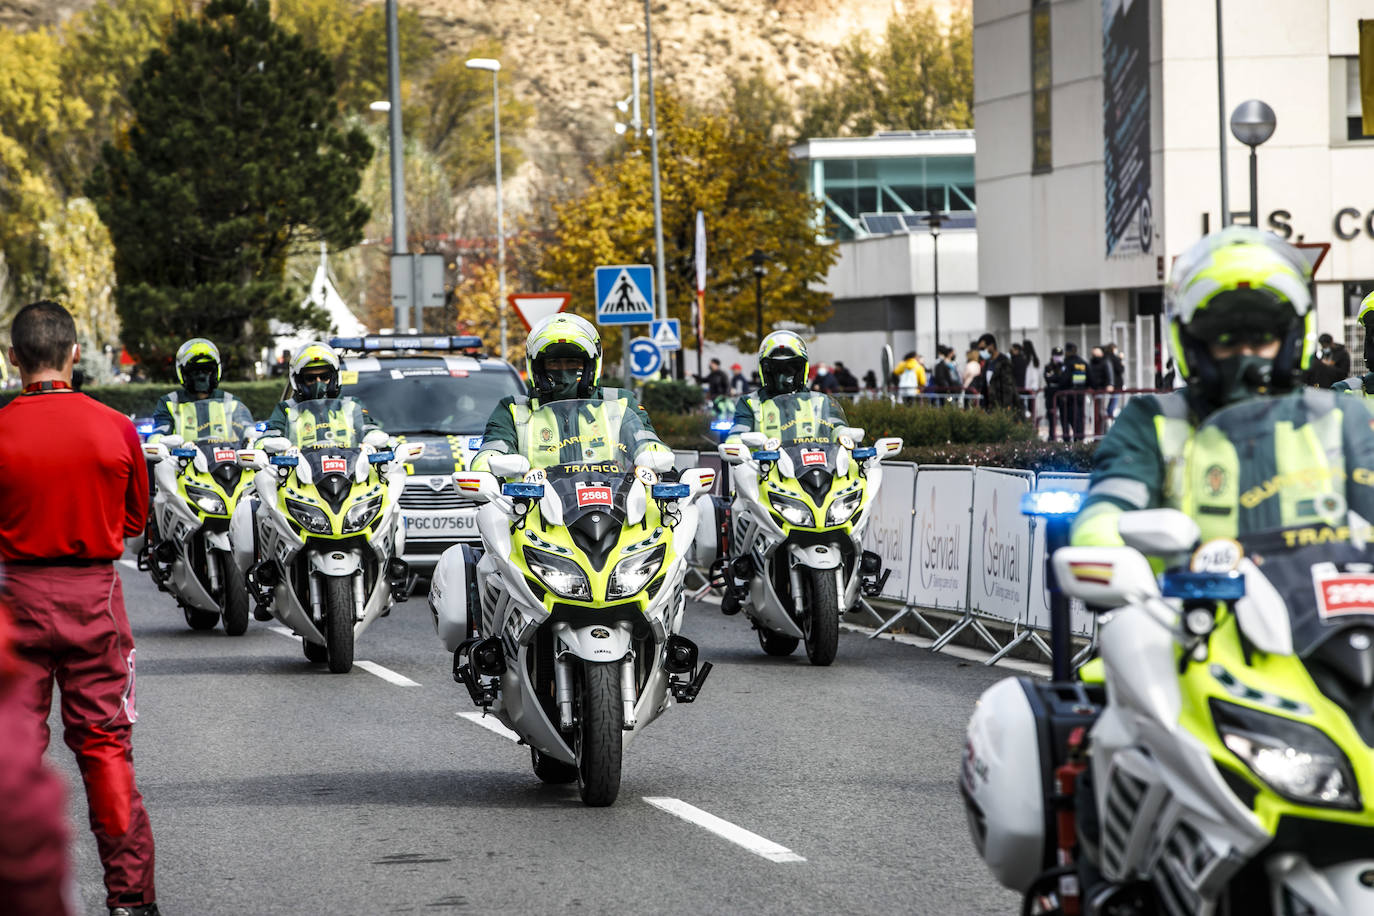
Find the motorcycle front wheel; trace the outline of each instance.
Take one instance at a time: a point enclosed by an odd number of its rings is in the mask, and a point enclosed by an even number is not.
[[[232,554],[220,553],[218,557],[223,574],[222,579],[224,583],[223,604],[223,623],[226,634],[232,636],[242,636],[247,631],[249,616],[249,599],[246,581],[243,573],[233,559]]]
[[[837,653],[839,628],[839,606],[838,585],[834,570],[813,570],[808,571],[810,599],[803,627],[808,658],[814,666],[828,666],[833,662]]]
[[[323,576],[323,594],[325,609],[329,670],[333,673],[348,673],[353,665],[354,655],[354,629],[355,617],[352,578],[344,576]]]
[[[593,807],[610,806],[617,798],[621,779],[623,710],[620,686],[620,661],[609,663],[582,662],[578,720],[575,735],[575,747],[579,793],[584,804]]]

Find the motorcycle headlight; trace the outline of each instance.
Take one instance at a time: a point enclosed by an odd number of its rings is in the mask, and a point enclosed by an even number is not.
[[[609,582],[607,593],[607,598],[616,599],[629,597],[641,591],[658,572],[662,566],[666,553],[664,545],[655,549],[623,559],[614,567]]]
[[[288,512],[304,529],[312,533],[328,533],[332,532],[332,525],[328,517],[321,509],[296,500],[287,499],[286,504]]]
[[[363,529],[374,520],[381,510],[383,500],[380,495],[371,499],[361,502],[349,509],[344,518],[343,530],[347,533],[356,532]]]
[[[1320,730],[1288,718],[1269,714],[1227,702],[1212,700],[1210,704],[1213,718],[1222,741],[1259,779],[1281,796],[1298,804],[1358,811],[1362,806],[1349,760],[1336,744]]]
[[[556,594],[562,597],[580,600],[591,600],[591,591],[589,581],[586,575],[574,562],[558,556],[526,547],[524,551],[524,558],[527,566],[543,584]]]
[[[187,484],[185,488],[187,500],[193,508],[211,515],[228,515],[224,500],[211,489]]]
[[[799,500],[784,496],[773,491],[769,491],[769,501],[772,509],[788,522],[797,526],[810,527],[814,525],[814,515],[811,509]]]
[[[831,526],[843,524],[853,517],[860,505],[863,495],[862,489],[856,488],[853,492],[838,497],[831,505],[827,512],[826,525]]]

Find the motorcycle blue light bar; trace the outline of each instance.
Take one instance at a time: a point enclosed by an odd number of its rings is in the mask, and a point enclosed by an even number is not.
[[[733,427],[733,420],[715,420],[710,425],[712,430],[719,432],[728,431]]]
[[[475,451],[479,450],[483,447],[484,437],[482,436],[475,436],[473,437],[469,437],[468,442],[468,448]]]
[[[668,500],[685,499],[690,496],[691,490],[690,485],[678,483],[659,483],[651,485],[651,496],[657,500]]]
[[[852,456],[857,459],[866,459],[876,457],[878,450],[874,447],[859,447],[852,450]]]
[[[260,432],[264,432],[267,427],[267,421],[258,421],[254,427],[256,431]]]
[[[180,458],[193,458],[197,455],[197,450],[193,448],[178,447],[171,450],[171,455]]]
[[[395,456],[394,451],[388,450],[386,451],[372,453],[369,457],[369,462],[373,464],[378,464],[393,461]]]
[[[137,428],[137,432],[144,435],[151,434],[154,428],[154,423],[151,420],[138,424]]]
[[[780,457],[780,452],[776,450],[760,450],[752,452],[752,458],[757,461],[777,461]]]
[[[357,337],[336,337],[329,340],[330,347],[338,349],[369,352],[387,350],[399,350],[458,351],[482,349],[483,343],[480,337],[467,335],[461,336],[405,334],[395,335],[372,335]]]
[[[502,495],[516,498],[533,499],[543,498],[544,490],[543,484],[527,483],[505,483],[502,487]]]
[[[1161,579],[1161,594],[1166,597],[1186,599],[1200,599],[1220,601],[1231,601],[1241,599],[1245,594],[1245,584],[1243,575],[1234,571],[1224,573],[1176,571],[1164,573]]]
[[[273,465],[281,467],[294,467],[298,465],[300,459],[296,456],[282,455],[274,455],[269,458],[269,462]]]
[[[1033,491],[1022,495],[1020,507],[1022,515],[1039,516],[1073,516],[1079,511],[1084,494],[1078,491],[1056,490],[1046,490],[1044,491]]]

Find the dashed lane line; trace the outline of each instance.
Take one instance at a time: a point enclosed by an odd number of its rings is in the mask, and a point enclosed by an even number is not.
[[[512,741],[517,742],[521,740],[518,734],[508,728],[492,715],[485,715],[480,712],[459,712],[458,716]]]
[[[354,665],[391,684],[404,687],[417,687],[421,685],[417,682],[384,666],[368,660],[355,660]],[[301,637],[287,628],[280,626],[271,626],[267,628],[273,632],[300,642]]]
[[[135,560],[124,558],[120,558],[116,562],[130,569],[137,571],[137,564]]]
[[[777,863],[788,863],[805,862],[805,858],[785,847],[750,831],[676,798],[660,797],[643,797],[644,802],[703,828],[716,835],[770,861]]]

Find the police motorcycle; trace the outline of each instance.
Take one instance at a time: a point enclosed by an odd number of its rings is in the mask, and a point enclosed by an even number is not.
[[[861,540],[882,482],[882,460],[902,450],[901,438],[883,438],[867,448],[859,445],[865,431],[846,426],[842,408],[823,393],[807,392],[776,397],[761,403],[759,425],[762,430],[741,434],[739,443],[726,442],[717,447],[724,463],[731,466],[736,496],[725,527],[734,546],[727,558],[723,545],[712,545],[710,532],[718,531],[712,507],[702,525],[703,539],[697,543],[699,561],[711,566],[712,583],[727,590],[727,597],[742,602],[765,654],[787,657],[804,641],[809,662],[822,667],[832,663],[837,653],[840,617],[864,595],[878,595],[887,577],[878,554],[862,549]]]
[[[1288,468],[1267,484],[1232,484],[1219,466],[1199,472],[1215,488],[1238,487],[1240,507],[1290,500],[1304,523],[1200,541],[1198,524],[1174,508],[1127,512],[1118,523],[1125,546],[1061,548],[1052,557],[1053,572],[1065,593],[1101,610],[1099,636],[1105,683],[1052,683],[1020,678],[1003,680],[984,693],[971,719],[959,783],[975,845],[1001,884],[1024,895],[1023,912],[1070,914],[1258,914],[1328,916],[1374,913],[1374,533],[1341,492],[1302,492],[1313,482],[1333,479],[1327,468]],[[1217,413],[1199,431],[1234,429],[1244,442],[1246,404]],[[1351,465],[1351,479],[1364,487],[1374,484],[1374,472]],[[1159,577],[1146,555],[1165,561]]]
[[[618,796],[624,748],[673,702],[694,702],[712,666],[697,663],[697,646],[679,633],[684,618],[686,555],[696,533],[698,501],[714,483],[715,471],[692,468],[675,483],[660,478],[671,458],[662,453],[644,455],[638,467],[632,457],[642,425],[616,401],[559,400],[539,406],[522,432],[521,453],[491,457],[490,472],[460,471],[452,475],[459,491],[477,500],[482,550],[459,544],[443,553],[431,583],[429,602],[439,636],[454,656],[454,678],[465,686],[474,704],[493,714],[530,746],[534,775],[547,783],[577,782],[582,801],[588,806],[610,806]]]
[[[344,435],[305,447],[291,446],[273,455],[262,449],[240,450],[239,464],[254,471],[253,486],[258,508],[234,514],[231,534],[235,557],[256,602],[301,638],[305,656],[311,663],[327,662],[331,673],[348,673],[352,668],[356,639],[397,601],[404,601],[409,569],[399,557],[405,532],[398,524],[397,498],[406,484],[405,464],[417,457],[424,446],[418,443],[400,444],[395,449],[377,448]],[[339,401],[338,409],[358,412],[351,429],[362,430],[361,410],[353,400]],[[327,412],[332,406],[325,400],[320,408]]]
[[[211,630],[222,620],[226,634],[237,637],[247,631],[250,601],[242,572],[233,561],[229,535],[230,519],[238,502],[247,492],[251,482],[238,463],[237,442],[213,439],[185,442],[180,435],[168,435],[155,442],[143,443],[144,456],[152,465],[157,486],[152,509],[154,523],[149,529],[158,539],[148,545],[147,554],[140,557],[140,566],[146,566],[158,587],[171,593],[182,609],[187,623],[194,630]]]

